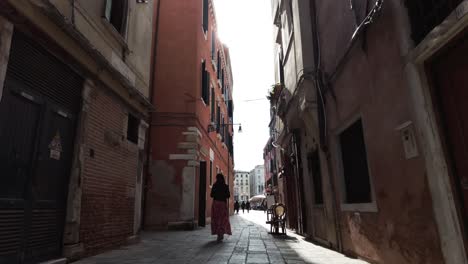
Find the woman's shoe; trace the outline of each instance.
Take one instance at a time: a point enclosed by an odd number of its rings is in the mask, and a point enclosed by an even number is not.
[[[223,235],[218,235],[217,240],[219,242],[223,240]]]

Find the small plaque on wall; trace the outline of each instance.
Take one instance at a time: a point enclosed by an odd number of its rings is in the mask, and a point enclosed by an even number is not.
[[[397,130],[400,131],[401,139],[402,141],[405,154],[405,158],[408,159],[414,158],[419,156],[419,155],[414,128],[412,122],[408,121],[398,127]]]

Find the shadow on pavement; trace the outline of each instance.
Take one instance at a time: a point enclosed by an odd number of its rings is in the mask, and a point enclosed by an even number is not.
[[[215,240],[211,241],[210,241],[202,245],[202,247],[203,249],[208,248],[212,248],[218,246],[219,246],[223,243],[221,242],[219,242]]]

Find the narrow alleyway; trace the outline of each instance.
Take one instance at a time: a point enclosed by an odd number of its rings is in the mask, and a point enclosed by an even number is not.
[[[231,217],[233,236],[227,238],[221,243],[214,242],[215,237],[210,235],[210,227],[192,231],[144,233],[139,244],[126,247],[76,262],[74,264],[112,264],[116,263],[127,264],[170,263],[174,264],[185,263],[210,263],[214,264],[233,263],[300,263],[323,264],[364,264],[368,262],[348,258],[336,252],[317,246],[290,232],[287,237],[274,237],[268,234],[265,223],[265,214],[261,211],[251,211],[249,214],[245,213]]]

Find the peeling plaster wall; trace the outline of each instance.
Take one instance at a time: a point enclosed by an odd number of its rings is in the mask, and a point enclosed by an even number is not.
[[[332,86],[336,95],[336,101],[328,94],[327,111],[333,172],[332,179],[337,185],[337,198],[340,203],[340,222],[342,230],[343,247],[345,252],[365,258],[377,263],[443,263],[441,247],[433,210],[433,205],[427,182],[427,175],[422,155],[411,159],[405,159],[402,141],[397,127],[407,121],[414,121],[408,85],[405,81],[404,61],[400,54],[399,44],[394,21],[396,16],[391,6],[398,1],[386,1],[382,13],[367,30],[366,37],[360,37],[351,52],[342,72]],[[339,133],[358,118],[362,118],[374,204],[369,204],[377,210],[344,205],[344,188],[339,147]],[[331,2],[317,1],[324,69],[330,73],[345,50],[354,29],[353,11],[349,9],[348,2]]]

